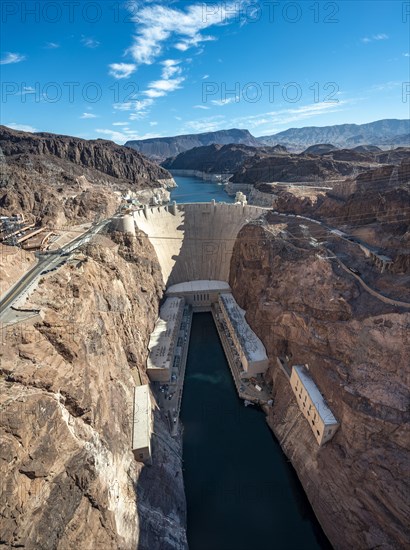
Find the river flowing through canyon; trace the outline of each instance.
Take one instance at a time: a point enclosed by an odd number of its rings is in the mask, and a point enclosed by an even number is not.
[[[181,415],[184,428],[183,442],[184,476],[188,515],[187,533],[190,550],[268,550],[277,548],[281,550],[315,550],[331,548],[316,519],[294,471],[268,427],[261,411],[253,407],[245,407],[243,401],[238,398],[211,313],[195,313],[193,319]]]

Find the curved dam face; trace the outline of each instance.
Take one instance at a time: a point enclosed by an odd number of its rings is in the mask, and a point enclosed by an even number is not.
[[[203,280],[215,280],[229,282],[230,263],[236,238],[241,228],[250,221],[258,218],[266,212],[265,208],[241,204],[211,203],[196,203],[146,208],[134,212],[134,217],[137,227],[146,233],[156,252],[160,263],[164,282],[166,286],[188,281]]]

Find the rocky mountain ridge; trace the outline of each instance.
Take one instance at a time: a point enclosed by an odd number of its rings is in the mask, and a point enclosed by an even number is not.
[[[363,124],[347,124],[318,127],[311,127],[293,128],[268,136],[255,137],[246,129],[233,129],[165,137],[152,138],[128,141],[125,145],[139,151],[158,162],[162,162],[166,159],[193,148],[214,144],[225,145],[230,143],[247,145],[253,147],[270,147],[278,145],[285,147],[290,151],[301,152],[312,146],[325,143],[340,148],[353,148],[358,146],[371,147],[377,146],[383,149],[389,149],[393,147],[409,147],[410,124],[409,120],[389,119],[385,119]]]
[[[176,156],[166,159],[161,165],[165,168],[171,170],[195,170],[209,174],[220,174],[236,172],[242,165],[246,159],[265,154],[286,153],[286,149],[280,146],[272,147],[255,147],[242,144],[228,144],[224,145],[216,144],[212,144],[207,146],[196,147],[180,153]]]
[[[49,134],[35,134],[17,131],[1,126],[0,131],[1,170],[0,181],[0,214],[5,215],[23,212],[26,217],[31,216],[44,224],[49,224],[58,227],[65,224],[91,221],[97,216],[110,216],[117,210],[120,195],[129,191],[142,195],[149,191],[148,196],[157,193],[165,196],[167,187],[175,185],[171,175],[163,168],[153,163],[137,152],[105,140],[85,140],[78,138]]]
[[[161,162],[182,152],[193,148],[215,144],[223,145],[232,143],[258,147],[260,143],[248,130],[240,129],[230,129],[211,132],[207,132],[196,134],[190,134],[167,137],[150,138],[143,140],[134,140],[126,142],[125,146],[135,149],[155,160]]]
[[[402,146],[410,146],[408,139],[408,134],[410,134],[410,121],[405,119],[404,120],[394,119],[385,119],[363,124],[347,124],[319,127],[311,126],[313,127],[292,128],[275,134],[270,136],[263,136],[257,139],[263,144],[268,145],[281,144],[294,151],[300,151],[319,143],[329,143],[335,146],[347,148],[362,145],[370,145],[381,146],[384,148]]]

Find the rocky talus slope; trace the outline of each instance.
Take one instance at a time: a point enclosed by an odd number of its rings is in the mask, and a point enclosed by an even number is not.
[[[33,326],[23,324],[12,326],[2,332],[0,394],[1,468],[0,479],[1,491],[6,497],[1,500],[1,544],[7,548],[23,547],[29,549],[70,549],[74,548],[163,550],[186,549],[185,522],[185,502],[180,459],[180,443],[170,437],[164,421],[153,402],[154,412],[153,465],[148,467],[135,460],[131,450],[131,433],[133,413],[133,388],[141,381],[147,383],[145,371],[148,341],[158,313],[159,301],[163,292],[160,270],[153,250],[145,239],[114,234],[112,238],[98,237],[64,267],[44,279],[30,299],[31,304],[42,309],[44,319]]]
[[[7,246],[0,244],[0,295],[8,291],[24,274],[28,270],[34,265],[36,260],[34,254],[32,253],[16,247]]]
[[[353,278],[328,259],[319,259],[316,249],[281,232],[286,229],[285,224],[270,225],[267,221],[262,225],[253,224],[243,228],[235,245],[231,266],[231,285],[238,302],[247,312],[247,319],[265,344],[271,362],[267,377],[272,384],[273,407],[269,411],[267,421],[294,466],[318,518],[336,550],[349,550],[353,548],[395,550],[405,548],[409,539],[408,522],[409,512],[408,461],[409,427],[408,400],[408,359],[410,352],[408,333],[410,313],[382,303],[364,291]],[[289,357],[290,364],[308,364],[312,375],[341,425],[333,440],[322,448],[318,447],[308,424],[300,412],[286,376],[276,363],[276,357]]]
[[[43,223],[59,227],[69,224],[93,220],[96,215],[110,216],[116,210],[121,193],[133,192],[137,196],[144,197],[149,189],[151,196],[156,193],[166,194],[166,187],[175,185],[171,175],[166,170],[151,162],[138,152],[105,140],[85,140],[73,137],[50,134],[35,134],[12,130],[0,125],[0,213],[6,215],[22,211],[26,217],[32,216]]]

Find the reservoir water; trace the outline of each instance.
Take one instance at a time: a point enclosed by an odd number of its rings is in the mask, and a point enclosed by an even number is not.
[[[234,202],[234,197],[230,197],[224,190],[224,186],[213,182],[205,181],[197,177],[173,176],[178,187],[171,189],[171,201],[175,200],[179,203],[210,202],[213,198],[217,202],[225,202],[230,203]]]
[[[243,401],[238,398],[211,313],[196,313],[193,319],[182,405],[181,416],[184,428],[183,443],[184,479],[187,502],[187,531],[190,550],[311,550],[331,548],[318,523],[294,471],[266,423],[263,412],[252,407],[245,407]]]

